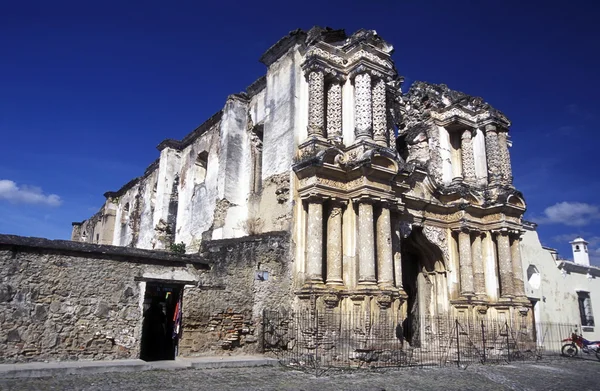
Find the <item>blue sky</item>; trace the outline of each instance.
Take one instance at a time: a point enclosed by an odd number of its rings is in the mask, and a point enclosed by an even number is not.
[[[590,241],[595,263],[600,266],[600,177],[597,157],[600,135],[595,125],[600,118],[600,76],[599,4],[592,1],[431,1],[401,0],[290,2],[109,1],[99,2],[33,1],[3,2],[0,8],[0,232],[54,238],[70,238],[71,222],[86,219],[103,204],[103,192],[116,189],[142,172],[158,155],[156,145],[165,138],[181,138],[223,106],[227,95],[241,91],[266,71],[257,58],[289,30],[317,25],[344,28],[350,33],[360,28],[374,29],[396,47],[394,58],[399,71],[406,79],[404,90],[415,80],[444,83],[452,88],[482,97],[511,118],[512,155],[516,186],[524,192],[528,205],[527,218],[540,222],[538,231],[544,244],[558,249],[565,258],[572,255],[567,241],[580,234]]]

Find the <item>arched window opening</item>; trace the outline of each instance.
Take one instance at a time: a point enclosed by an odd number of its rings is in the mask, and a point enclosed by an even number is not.
[[[462,178],[463,173],[462,164],[461,136],[461,132],[457,131],[449,131],[451,159],[452,173],[453,178]]]
[[[194,185],[200,184],[204,182],[206,177],[208,162],[208,152],[204,151],[199,153],[196,159],[194,167]]]
[[[579,245],[576,245],[575,247],[575,251],[578,252],[580,251],[580,249]]]
[[[130,210],[130,204],[128,203],[126,203],[121,213],[121,224],[124,225],[128,223]]]
[[[534,289],[539,289],[539,288],[541,284],[541,276],[537,268],[533,265],[529,265],[527,271],[527,277],[529,285]]]
[[[262,158],[264,125],[260,124],[253,127],[250,132],[250,136],[252,145],[252,180],[251,184],[253,193],[259,193],[262,189]]]

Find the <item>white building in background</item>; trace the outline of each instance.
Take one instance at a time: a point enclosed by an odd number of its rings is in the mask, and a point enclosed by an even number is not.
[[[526,295],[532,301],[535,322],[544,323],[557,323],[572,324],[582,331],[583,337],[592,340],[600,340],[600,324],[596,324],[594,320],[594,314],[600,315],[600,268],[589,264],[588,242],[579,236],[571,242],[573,253],[573,261],[560,258],[556,250],[542,246],[533,223],[524,224],[526,231],[521,242],[521,248]]]

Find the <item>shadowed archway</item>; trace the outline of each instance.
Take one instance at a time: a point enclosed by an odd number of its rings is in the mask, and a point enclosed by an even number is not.
[[[423,233],[422,227],[414,227],[409,236],[401,241],[402,257],[402,274],[403,286],[408,296],[407,301],[407,315],[403,323],[404,337],[412,346],[419,347],[423,336],[425,324],[429,324],[432,317],[442,315],[447,307],[448,296],[447,292],[446,271],[441,250],[427,239]]]

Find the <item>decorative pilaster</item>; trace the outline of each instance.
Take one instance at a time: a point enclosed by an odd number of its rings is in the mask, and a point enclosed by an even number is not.
[[[497,130],[496,126],[492,125],[486,125],[485,130],[485,142],[487,162],[488,174],[488,184],[499,184],[501,178],[500,169],[500,150]]]
[[[342,266],[342,204],[336,202],[332,204],[327,221],[327,274],[326,281],[327,285],[343,285]]]
[[[377,79],[374,84],[372,92],[372,113],[373,127],[374,141],[378,144],[384,147],[388,146],[387,126],[386,115],[386,87],[383,79]]]
[[[497,233],[498,266],[500,281],[500,291],[502,297],[514,297],[513,270],[513,266],[511,258],[511,250],[509,237],[507,231],[504,230]]]
[[[468,231],[463,229],[458,232],[459,252],[460,282],[461,297],[470,297],[474,296],[473,277],[473,267],[471,253],[471,246],[470,235]]]
[[[374,232],[373,209],[373,205],[367,200],[361,200],[359,203],[358,230],[358,243],[359,273],[358,285],[376,285],[375,266],[375,249]]]
[[[503,184],[511,185],[513,180],[511,167],[510,156],[508,146],[508,130],[503,130],[498,133],[498,137],[500,160],[500,174]]]
[[[312,70],[308,75],[309,103],[308,104],[309,113],[308,124],[308,137],[323,138],[324,122],[324,73],[320,70]]]
[[[485,270],[482,251],[482,234],[479,232],[475,232],[474,239],[472,245],[473,274],[474,278],[474,290],[476,297],[482,299],[486,297],[485,276]]]
[[[474,155],[472,135],[472,131],[470,129],[466,129],[462,132],[461,139],[461,147],[462,169],[463,178],[466,183],[473,184],[476,182],[475,162]]]
[[[328,87],[327,94],[327,136],[328,140],[335,144],[342,144],[342,88],[340,80],[332,80]]]
[[[306,277],[305,282],[309,284],[323,284],[322,271],[323,249],[322,239],[323,241],[323,207],[322,200],[318,199],[310,199],[308,202],[308,213],[306,246],[307,250],[306,259]]]
[[[513,282],[514,296],[525,298],[525,290],[524,286],[522,264],[520,248],[520,236],[518,233],[512,235],[511,246],[512,269],[513,271]]]
[[[391,226],[390,209],[383,205],[377,219],[376,226],[377,252],[378,285],[383,288],[385,287],[389,288],[393,287],[394,277],[394,268],[392,247]]]
[[[354,80],[355,92],[355,134],[357,140],[373,140],[372,127],[372,105],[371,76],[367,73],[357,74]]]

